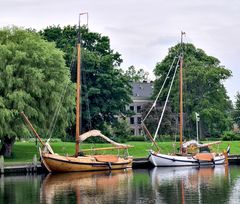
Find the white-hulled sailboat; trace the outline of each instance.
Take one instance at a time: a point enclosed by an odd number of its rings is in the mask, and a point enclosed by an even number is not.
[[[156,148],[156,151],[150,150],[149,161],[155,166],[169,167],[182,166],[190,166],[211,165],[215,165],[224,164],[226,158],[226,154],[221,154],[199,151],[202,147],[208,147],[212,145],[220,143],[220,141],[204,144],[200,144],[196,141],[191,141],[183,143],[182,139],[183,137],[183,108],[182,85],[183,84],[182,79],[183,54],[183,53],[181,52],[179,56],[174,58],[173,62],[164,81],[161,89],[153,105],[142,122],[142,126],[146,133],[149,137]],[[179,123],[180,145],[180,154],[164,154],[160,153],[160,149],[155,141],[163,116],[169,96],[178,67],[179,67],[180,88],[180,119]],[[144,123],[144,122],[148,116],[155,105],[165,84],[174,65],[176,60],[177,61],[172,79],[165,103],[163,109],[162,114],[159,121],[157,129],[154,136],[153,138]],[[189,154],[188,152],[188,148],[197,150],[197,152]],[[182,38],[185,33],[181,31],[181,46],[182,44]]]

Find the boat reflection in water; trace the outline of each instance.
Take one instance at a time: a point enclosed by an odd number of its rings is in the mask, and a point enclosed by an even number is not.
[[[115,198],[125,200],[127,200],[128,193],[133,175],[131,168],[126,170],[116,170],[112,172],[108,171],[104,172],[84,172],[76,173],[52,174],[48,174],[44,179],[41,188],[41,203],[45,203],[49,204],[54,203],[57,201],[61,201],[61,203],[65,203],[65,201],[68,203],[107,203],[104,201],[110,202],[114,202]]]
[[[156,203],[220,203],[225,203],[229,193],[228,186],[228,167],[224,165],[221,165],[213,167],[203,167],[199,168],[195,167],[187,167],[155,168],[150,172],[152,183],[153,190],[155,191],[155,195]]]

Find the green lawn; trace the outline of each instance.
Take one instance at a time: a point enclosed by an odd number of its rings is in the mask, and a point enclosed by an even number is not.
[[[25,142],[17,142],[14,144],[13,151],[13,156],[10,158],[5,159],[5,161],[9,164],[19,162],[31,162],[33,158],[33,157],[35,153],[39,157],[38,153],[38,149],[35,143]],[[134,146],[134,148],[129,148],[129,155],[133,156],[135,158],[143,157],[147,157],[148,155],[148,150],[152,148],[151,143],[149,142],[129,142],[127,143]],[[55,152],[59,154],[66,155],[73,155],[75,150],[75,144],[70,142],[53,142],[55,143],[51,143],[51,145],[54,151]],[[213,151],[219,152],[223,152],[223,150],[226,150],[228,143],[231,145],[231,154],[240,154],[240,141],[235,141],[227,142],[229,141],[225,141],[218,145],[215,145],[212,147]],[[160,142],[158,143],[159,145],[162,153],[169,153],[174,152],[174,147],[172,142]],[[81,145],[81,148],[83,149],[90,148],[88,149],[99,147],[104,147],[109,146],[111,145],[101,144],[88,144],[90,143]],[[100,153],[106,154],[107,153],[112,154],[116,154],[117,150],[106,150]],[[89,154],[93,154],[93,152],[89,152]],[[122,150],[119,152],[123,154]]]

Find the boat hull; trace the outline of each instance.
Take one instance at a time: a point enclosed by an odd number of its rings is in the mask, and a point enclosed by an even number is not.
[[[55,154],[43,153],[41,156],[44,167],[50,172],[73,172],[90,171],[111,170],[120,169],[131,168],[132,166],[132,159],[130,158],[125,159],[120,157],[115,160],[117,161],[112,161],[108,162],[104,161],[97,161],[97,157],[93,156],[80,156],[75,158],[75,157],[62,156]]]
[[[213,154],[212,153],[213,159],[211,160],[201,160],[197,159],[190,155],[184,156],[180,155],[169,155],[157,153],[156,153],[152,151],[150,153],[149,160],[154,166],[167,167],[186,166],[193,166],[212,165],[217,165],[224,164],[225,160],[225,156],[223,155],[216,156]]]

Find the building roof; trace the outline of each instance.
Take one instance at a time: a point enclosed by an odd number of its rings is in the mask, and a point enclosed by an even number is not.
[[[133,99],[150,99],[153,93],[153,83],[143,82],[131,82],[132,88],[132,95]]]

